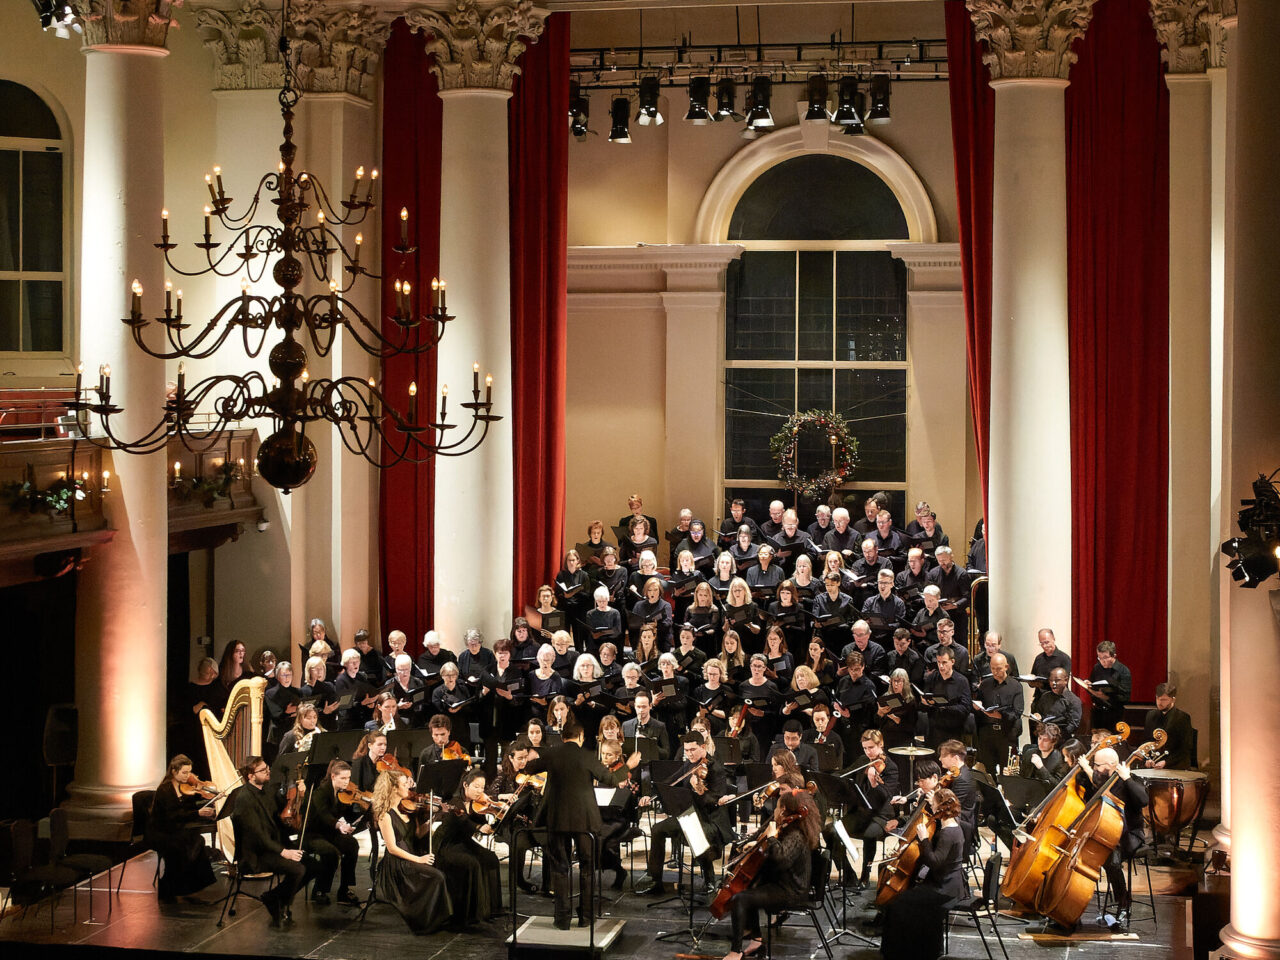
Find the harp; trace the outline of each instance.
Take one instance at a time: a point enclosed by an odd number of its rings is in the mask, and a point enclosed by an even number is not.
[[[249,756],[261,756],[263,705],[267,679],[259,677],[239,681],[232,687],[222,718],[206,708],[201,711],[199,718],[212,781],[220,792],[229,792],[240,778],[240,770]],[[234,859],[235,846],[230,819],[217,820],[220,845],[229,860]],[[226,801],[225,796],[216,802],[219,812]]]

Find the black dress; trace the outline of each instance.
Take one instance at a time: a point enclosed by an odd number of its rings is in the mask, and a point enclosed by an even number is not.
[[[483,817],[452,810],[444,815],[433,839],[437,862],[445,873],[454,909],[453,921],[456,925],[465,926],[497,917],[502,911],[499,862],[496,854],[480,845],[472,837],[485,822]]]
[[[215,878],[209,861],[208,848],[199,827],[213,822],[200,818],[197,811],[205,802],[204,798],[179,796],[172,782],[167,781],[156,791],[146,828],[146,840],[164,862],[164,868],[158,882],[158,894],[162,901],[191,894],[214,884]]]
[[[429,934],[440,928],[451,917],[452,909],[444,873],[434,866],[410,861],[385,852],[378,874],[376,893],[378,899],[394,906],[414,934]],[[392,810],[389,814],[397,845],[403,850],[416,851],[417,843],[414,825]]]
[[[931,841],[920,843],[920,861],[924,874],[912,887],[889,902],[884,909],[884,924],[881,951],[884,956],[896,960],[932,960],[942,955],[946,912],[949,905],[967,896],[967,886],[964,876],[964,856],[965,840],[963,827],[956,825],[937,829]]]

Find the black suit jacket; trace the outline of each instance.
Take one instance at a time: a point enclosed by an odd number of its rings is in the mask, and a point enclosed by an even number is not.
[[[640,730],[640,737],[656,741],[662,758],[669,760],[672,756],[672,747],[669,733],[664,723],[651,716],[649,723]],[[624,721],[622,726],[624,745],[624,752],[634,749],[634,743],[636,739],[638,718],[634,717]],[[626,743],[632,741],[630,746]]]
[[[275,784],[269,782],[262,790],[247,784],[235,789],[231,816],[238,835],[239,845],[236,857],[247,873],[264,872],[272,867],[262,862],[266,856],[279,854],[285,848],[283,827],[279,820],[279,814],[284,804]]]
[[[571,742],[544,753],[527,764],[524,771],[531,774],[544,772],[548,774],[540,820],[552,832],[571,832],[602,831],[603,823],[593,790],[596,782],[616,786],[624,781],[629,771],[625,767],[616,772],[608,771],[593,754],[575,743]]]

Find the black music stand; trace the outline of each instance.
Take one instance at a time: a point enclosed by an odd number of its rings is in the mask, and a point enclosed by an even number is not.
[[[453,795],[468,767],[466,760],[442,760],[432,763],[424,764],[419,771],[415,788],[418,794],[432,794],[445,800]]]
[[[676,816],[673,811],[689,809],[693,804],[693,794],[686,781],[674,786],[669,785],[670,780],[674,778],[675,772],[682,764],[672,761],[659,761],[657,771],[653,773],[650,784],[663,808],[670,816]],[[677,875],[674,895],[654,901],[646,905],[646,910],[676,900],[683,900],[681,889],[684,873],[683,837],[673,839],[669,853],[677,858]],[[653,879],[660,883],[665,866],[665,860],[659,869],[659,875]],[[664,768],[663,764],[671,764],[671,769]],[[690,894],[692,897],[692,881],[690,885]],[[693,877],[692,868],[690,872],[691,882]]]
[[[713,741],[715,748],[715,755],[717,760],[726,767],[739,768],[742,763],[742,744],[739,739],[725,736],[713,736]]]
[[[693,791],[683,786],[669,786],[658,782],[655,787],[665,809],[671,811],[684,811],[678,814],[672,813],[681,829],[681,836],[673,841],[678,862],[675,895],[646,905],[646,909],[677,900],[687,909],[687,927],[676,931],[661,931],[655,935],[655,940],[689,939],[695,949],[700,945],[700,935],[694,930],[693,923],[696,900],[694,889],[695,871],[693,865],[699,857],[709,850],[710,846],[693,803]],[[690,859],[688,897],[687,903],[683,895],[683,880],[686,848]]]
[[[366,734],[364,730],[349,730],[351,731],[328,732],[318,734],[313,738],[310,762],[327,765],[332,759],[340,759],[351,763],[356,747]]]

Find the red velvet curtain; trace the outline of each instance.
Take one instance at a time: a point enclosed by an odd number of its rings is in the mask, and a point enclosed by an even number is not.
[[[1097,5],[1072,70],[1066,96],[1069,302],[1072,428],[1073,520],[1073,648],[1077,669],[1087,674],[1097,641],[1116,641],[1119,657],[1132,671],[1134,700],[1149,700],[1167,672],[1167,624],[1168,314],[1168,95],[1147,0],[1108,0]]]
[[[963,0],[949,0],[945,6],[951,115],[965,307],[969,392],[985,514],[987,492],[989,441],[992,262],[992,215],[994,132],[994,92],[989,83],[989,73],[982,61],[983,46],[974,35],[971,19]]]
[[[565,501],[565,443],[564,420],[566,363],[569,14],[555,14],[548,18],[543,36],[523,54],[509,113],[510,179],[512,390],[515,505],[513,598],[516,611],[533,600],[536,587],[558,572],[562,558]]]
[[[395,22],[385,53],[384,82],[382,191],[382,310],[387,336],[396,336],[399,329],[388,319],[394,308],[394,280],[410,280],[416,307],[429,302],[430,281],[437,273],[439,260],[442,109],[422,35],[413,35],[402,20]],[[434,461],[416,465],[405,463],[380,472],[379,529],[381,623],[384,633],[398,628],[407,634],[410,652],[417,653],[423,634],[433,622],[433,520],[435,481]],[[436,354],[432,351],[420,355],[392,357],[384,363],[382,388],[391,403],[402,410],[407,408],[409,383],[417,381],[420,419],[428,419],[436,391]],[[409,240],[418,252],[405,257],[392,250],[399,242],[401,208],[409,210]]]

